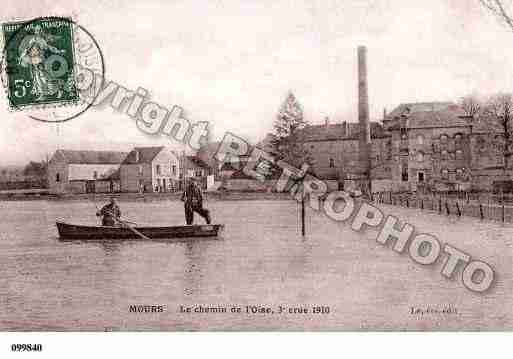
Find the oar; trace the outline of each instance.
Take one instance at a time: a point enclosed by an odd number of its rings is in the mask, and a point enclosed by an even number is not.
[[[117,218],[113,213],[109,211],[104,211],[106,212],[117,222],[123,225],[127,228],[131,230],[133,233],[137,235],[143,239],[147,240],[151,240],[151,239],[140,232],[129,224],[128,223],[128,222]]]
[[[143,239],[147,240],[151,240],[151,239],[140,232],[125,221],[123,221],[115,217],[113,217],[115,221],[116,221],[123,225],[127,228],[131,230],[133,233],[137,235]]]

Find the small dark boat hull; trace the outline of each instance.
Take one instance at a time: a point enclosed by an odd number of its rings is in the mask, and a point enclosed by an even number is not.
[[[76,225],[60,222],[56,222],[57,227],[60,239],[67,240],[89,240],[112,239],[122,240],[125,239],[141,239],[141,237],[128,228],[124,227],[90,226]],[[160,227],[133,227],[139,232],[151,239],[193,238],[194,237],[214,237],[218,236],[224,227],[224,225],[216,224],[211,225],[192,225],[182,226]]]

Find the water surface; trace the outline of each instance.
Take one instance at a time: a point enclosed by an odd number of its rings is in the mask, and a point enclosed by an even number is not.
[[[475,294],[463,287],[458,275],[451,281],[440,276],[441,263],[426,267],[416,264],[406,255],[400,255],[376,243],[374,230],[355,234],[346,223],[336,223],[307,209],[307,238],[301,238],[297,203],[290,201],[210,201],[214,222],[226,224],[225,232],[220,240],[200,240],[176,243],[135,241],[117,242],[62,242],[57,239],[55,219],[84,224],[97,224],[93,202],[59,201],[0,202],[0,330],[64,330],[68,331],[113,330],[441,330],[511,330],[513,326],[513,269],[513,227],[469,218],[455,219],[417,210],[384,206],[384,210],[412,223],[421,231],[437,235],[441,240],[493,265],[497,273],[497,283],[485,294]],[[174,201],[120,202],[124,217],[143,225],[178,225],[184,222],[182,203]],[[329,314],[276,313],[280,305],[286,308],[308,308],[319,305],[331,308]],[[227,307],[228,313],[179,313],[179,306]],[[411,315],[411,308],[457,308],[457,314]],[[163,305],[162,313],[129,313],[129,305]],[[275,314],[245,314],[245,305],[271,307]],[[229,313],[230,306],[240,306],[243,313]]]

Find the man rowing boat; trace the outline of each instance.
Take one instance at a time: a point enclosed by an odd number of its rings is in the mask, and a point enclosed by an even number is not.
[[[118,224],[121,216],[121,212],[119,207],[114,197],[110,197],[110,202],[106,205],[100,210],[95,214],[98,216],[103,216],[102,221],[102,226],[114,226]]]
[[[208,209],[203,208],[203,197],[200,188],[196,182],[195,179],[191,178],[188,183],[182,195],[181,199],[184,203],[184,207],[187,226],[193,224],[194,218],[194,212],[198,213],[202,217],[204,218],[207,224],[211,223],[210,213]]]

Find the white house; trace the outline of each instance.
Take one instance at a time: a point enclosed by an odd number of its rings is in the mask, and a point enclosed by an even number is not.
[[[121,192],[167,192],[177,190],[179,185],[180,164],[179,157],[171,150],[163,146],[157,147],[135,147],[126,157],[121,164],[120,170]]]

